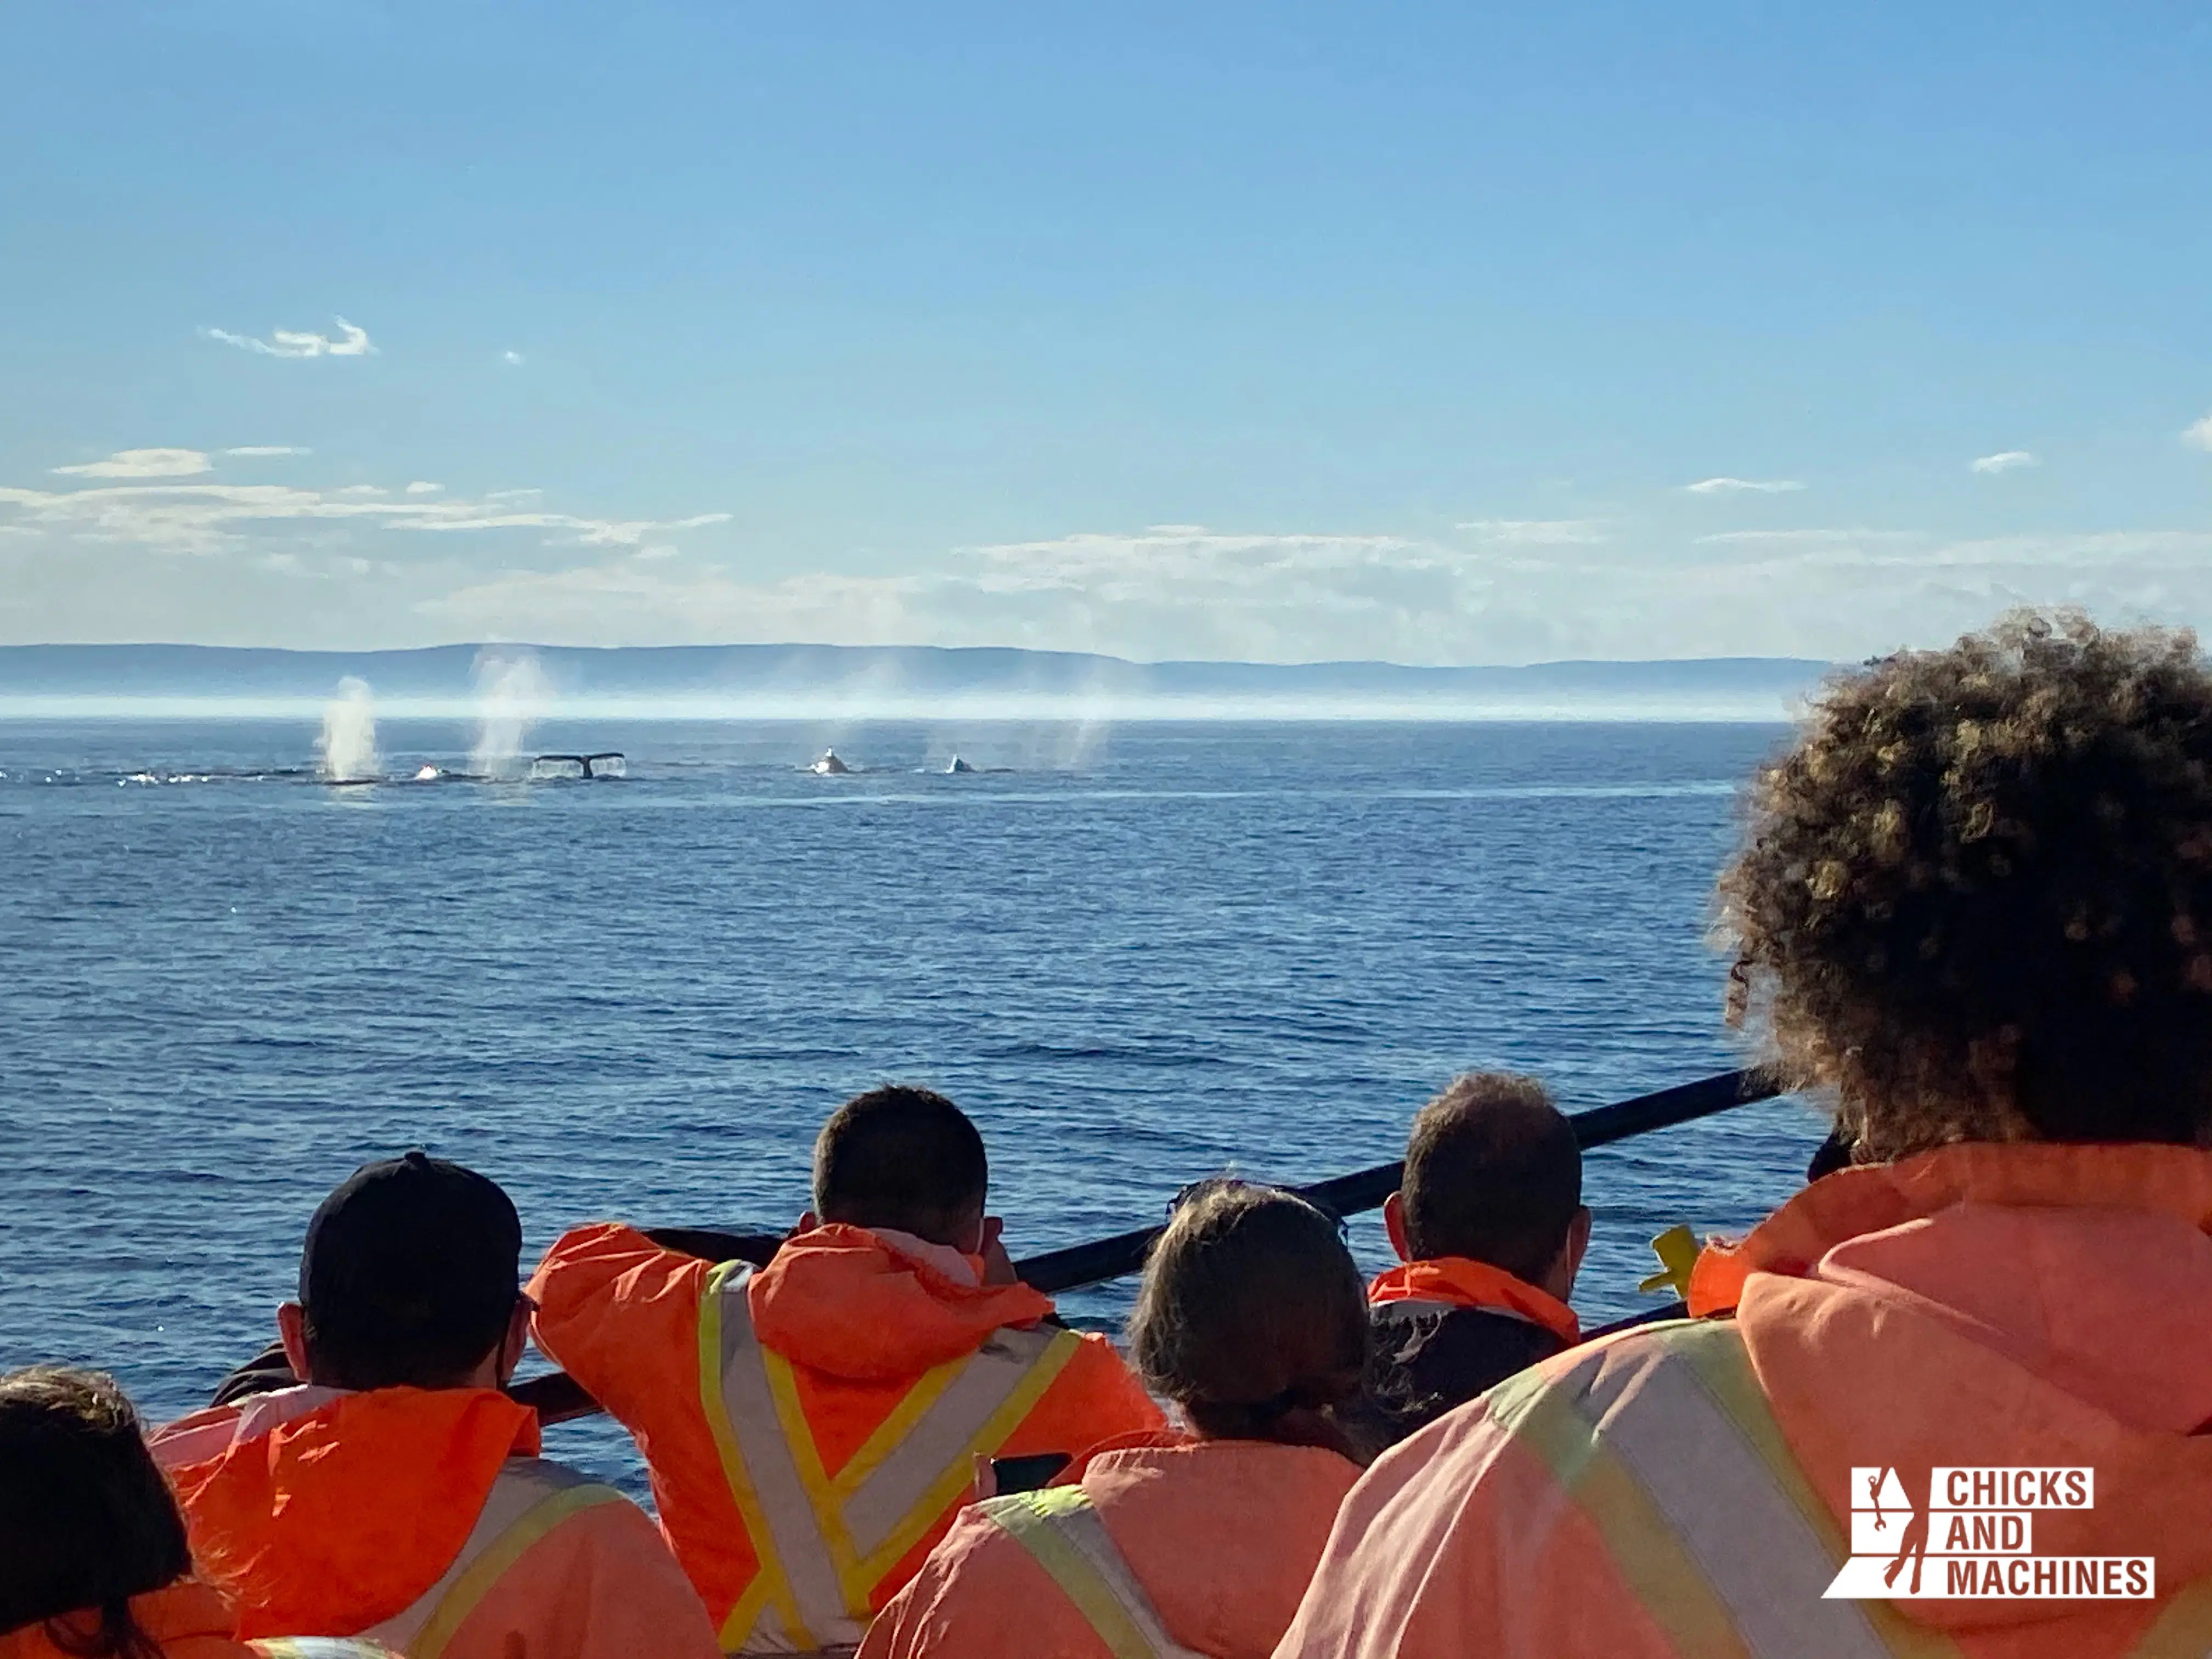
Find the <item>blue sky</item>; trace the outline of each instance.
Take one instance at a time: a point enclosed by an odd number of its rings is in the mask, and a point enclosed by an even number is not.
[[[2211,623],[2212,410],[2212,18],[2186,7],[842,6],[172,3],[131,8],[23,0],[0,27],[14,66],[0,134],[0,641],[160,639],[349,647],[498,638],[601,644],[761,639],[1042,646],[1139,655],[1492,662],[1571,656],[1851,655],[1943,638],[2013,602],[2076,600],[2110,617]]]

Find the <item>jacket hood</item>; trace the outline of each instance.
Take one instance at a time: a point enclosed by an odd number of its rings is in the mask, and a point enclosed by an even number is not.
[[[1735,1248],[1708,1251],[1692,1282],[1693,1311],[1734,1306],[1750,1359],[1790,1449],[1847,1534],[1853,1468],[1893,1468],[1916,1510],[1928,1507],[1935,1468],[2092,1468],[2094,1508],[2035,1511],[2030,1521],[2035,1555],[2152,1556],[2162,1594],[2212,1571],[2212,1439],[2192,1434],[2212,1413],[2212,1153],[2176,1146],[2030,1144],[1948,1146],[1890,1166],[1855,1167],[1814,1183]],[[1891,1603],[1906,1619],[1959,1631],[2049,1621],[2054,1604],[2022,1600],[1924,1599]]]
[[[1182,1644],[1211,1655],[1269,1653],[1283,1638],[1318,1563],[1339,1507],[1362,1471],[1334,1450],[1246,1441],[1200,1441],[1166,1433],[1127,1437],[1092,1450],[1082,1463],[1079,1482],[1169,1630]]]
[[[904,1378],[971,1352],[1000,1327],[1032,1325],[1053,1312],[1052,1301],[1028,1285],[963,1283],[915,1252],[909,1254],[873,1231],[843,1224],[829,1224],[786,1242],[769,1266],[753,1273],[746,1291],[755,1328],[763,1344],[799,1365],[856,1382]]]
[[[343,1395],[263,1432],[240,1436],[216,1456],[168,1470],[188,1521],[196,1561],[234,1595],[241,1610],[241,1635],[251,1638],[303,1632],[349,1636],[404,1611],[438,1579],[463,1547],[507,1458],[537,1455],[540,1441],[536,1413],[495,1390],[394,1389]],[[207,1414],[191,1420],[204,1435]]]

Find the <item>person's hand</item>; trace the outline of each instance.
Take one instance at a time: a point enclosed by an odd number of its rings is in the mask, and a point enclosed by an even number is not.
[[[1018,1275],[1003,1242],[1003,1219],[996,1217],[986,1217],[983,1223],[981,1258],[983,1261],[982,1283],[990,1285],[1011,1285],[1019,1282]]]

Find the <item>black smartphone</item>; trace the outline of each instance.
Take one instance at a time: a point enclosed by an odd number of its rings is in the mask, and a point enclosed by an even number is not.
[[[991,1460],[997,1492],[1002,1494],[1041,1490],[1074,1461],[1069,1453],[1052,1452],[1021,1456]]]

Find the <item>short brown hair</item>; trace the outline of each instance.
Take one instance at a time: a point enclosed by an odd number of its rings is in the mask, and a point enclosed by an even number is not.
[[[1410,1134],[1401,1194],[1408,1249],[1416,1258],[1458,1257],[1489,1263],[1528,1281],[1540,1281],[1563,1250],[1581,1205],[1582,1159],[1576,1133],[1540,1080],[1507,1073],[1476,1073],[1460,1076],[1416,1115]]]
[[[934,1243],[954,1244],[958,1230],[981,1211],[988,1192],[988,1165],[981,1137],[970,1121],[947,1097],[913,1085],[885,1085],[859,1095],[837,1109],[820,1133],[814,1149],[813,1182],[816,1211],[823,1220],[905,1231]]]
[[[2077,612],[2017,613],[1945,650],[1901,653],[1831,682],[1790,750],[1761,771],[1751,797],[1743,846],[1719,884],[1722,928],[1738,957],[1731,1012],[1763,1019],[1795,1080],[1838,1087],[1844,1127],[1867,1158],[1892,1158],[1950,1141],[2033,1137],[2066,1141],[2196,1142],[2212,1117],[2212,681],[2191,633],[2155,629],[2103,632]]]
[[[1226,1180],[1203,1184],[1183,1200],[1152,1251],[1129,1328],[1132,1357],[1149,1389],[1179,1405],[1194,1428],[1218,1437],[1278,1439],[1286,1419],[1314,1419],[1355,1401],[1361,1389],[1370,1334],[1364,1284],[1334,1219],[1302,1197],[1279,1188]]]
[[[143,1442],[139,1419],[126,1395],[110,1376],[55,1366],[35,1366],[0,1376],[0,1632],[43,1622],[58,1647],[94,1659],[134,1659],[159,1651],[137,1627],[129,1609],[131,1598],[165,1588],[191,1570],[185,1529],[172,1495]]]

